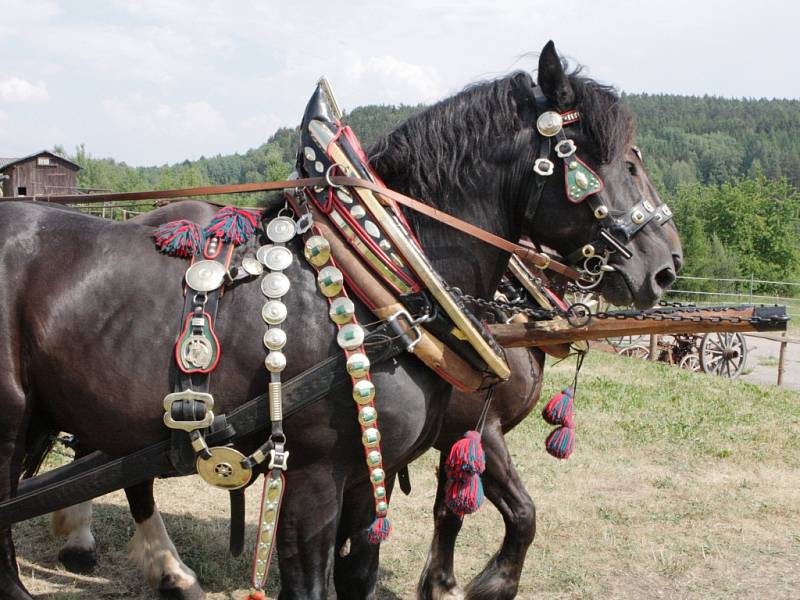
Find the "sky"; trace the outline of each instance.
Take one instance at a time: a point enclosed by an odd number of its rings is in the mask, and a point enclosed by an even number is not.
[[[800,98],[800,72],[796,59],[800,3],[791,1],[679,0],[573,0],[569,2],[530,0],[442,0],[387,2],[184,0],[0,0],[0,157],[20,157],[58,144],[71,151],[82,142],[94,157],[111,157],[132,165],[154,165],[244,151],[264,143],[279,126],[295,126],[319,76],[326,74],[345,110],[362,105],[432,102],[457,92],[471,82],[500,76],[514,69],[536,69],[536,55],[550,38],[571,64],[583,64],[588,75],[630,93],[647,92],[735,97]]]

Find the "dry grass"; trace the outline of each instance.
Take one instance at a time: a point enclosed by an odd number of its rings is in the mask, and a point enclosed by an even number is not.
[[[555,461],[542,450],[548,427],[534,415],[508,436],[518,467],[537,505],[538,533],[527,560],[519,598],[632,598],[706,599],[711,598],[800,598],[800,393],[718,379],[594,352],[585,365],[577,400],[577,449],[570,461]],[[152,598],[141,578],[127,565],[126,546],[133,529],[121,492],[104,497],[97,505],[95,524],[101,560],[94,577],[79,577],[65,572],[56,564],[57,545],[51,540],[48,519],[37,519],[15,527],[22,576],[32,592],[61,600],[107,598]],[[227,554],[227,497],[193,477],[157,483],[157,496],[168,527],[186,563],[195,568],[212,600],[243,596],[230,593],[246,583],[248,558],[232,559]],[[413,598],[416,581],[425,559],[432,518],[434,456],[430,452],[412,466],[413,496],[395,495],[392,510],[395,533],[382,549],[379,599]],[[502,520],[491,506],[466,520],[457,548],[457,576],[465,584],[495,551],[503,535]],[[571,377],[568,364],[548,369],[545,394],[552,394]],[[256,505],[251,489],[249,509]]]

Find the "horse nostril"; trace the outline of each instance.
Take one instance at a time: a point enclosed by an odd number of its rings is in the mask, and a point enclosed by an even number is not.
[[[657,273],[656,273],[654,278],[657,285],[661,290],[666,290],[673,284],[676,279],[676,274],[675,270],[671,267],[667,267],[662,269]]]
[[[673,254],[672,256],[675,269],[675,273],[680,272],[681,269],[683,264],[683,259],[681,254]]]

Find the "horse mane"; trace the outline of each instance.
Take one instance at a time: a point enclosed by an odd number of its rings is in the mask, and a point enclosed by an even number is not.
[[[390,187],[400,182],[409,194],[429,200],[437,196],[446,203],[440,194],[443,189],[455,187],[465,197],[480,177],[491,171],[492,164],[506,163],[520,157],[519,152],[528,152],[533,162],[535,128],[524,128],[514,107],[515,79],[526,78],[528,84],[533,85],[533,77],[525,71],[517,71],[498,79],[471,84],[461,92],[437,103],[410,118],[380,138],[367,151],[370,161]],[[620,154],[631,138],[633,131],[633,122],[629,111],[614,88],[599,83],[582,75],[580,66],[567,75],[575,93],[575,106],[581,113],[580,126],[584,135],[592,140],[593,152],[601,162],[609,162]]]

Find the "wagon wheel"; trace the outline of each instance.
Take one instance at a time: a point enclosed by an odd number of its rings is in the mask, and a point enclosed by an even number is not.
[[[701,369],[700,359],[698,355],[694,353],[685,355],[679,362],[679,368],[692,371],[700,371]]]
[[[649,349],[647,345],[641,344],[633,344],[626,347],[620,349],[618,352],[619,355],[637,358],[646,359],[649,357]]]
[[[704,334],[700,347],[700,363],[704,373],[734,378],[739,376],[743,370],[747,360],[747,348],[744,336],[738,333],[715,333]]]

